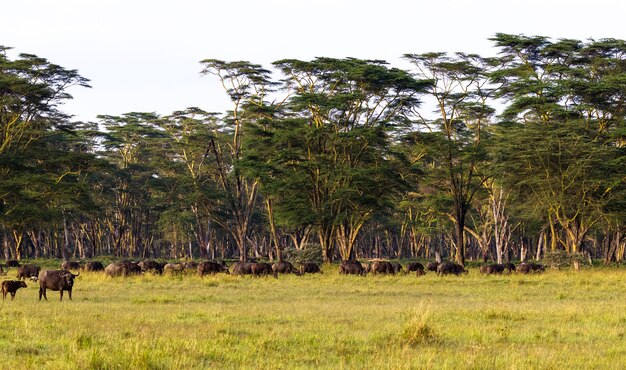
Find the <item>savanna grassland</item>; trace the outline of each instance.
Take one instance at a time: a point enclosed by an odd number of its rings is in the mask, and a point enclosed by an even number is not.
[[[15,300],[0,303],[0,367],[13,369],[128,368],[138,369],[185,368],[371,368],[520,368],[618,368],[626,362],[626,268],[599,268],[580,271],[548,271],[541,275],[481,276],[475,268],[466,276],[439,277],[432,273],[420,278],[411,275],[358,277],[338,275],[336,266],[327,266],[323,275],[287,276],[260,278],[221,275],[211,277],[150,275],[112,279],[101,273],[83,273],[76,280],[72,300],[58,301],[58,292],[48,292],[48,302],[37,302],[38,283],[29,282],[27,288],[18,291]]]

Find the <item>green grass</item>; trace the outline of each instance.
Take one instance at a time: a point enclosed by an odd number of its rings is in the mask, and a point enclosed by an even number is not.
[[[413,275],[359,277],[338,275],[336,266],[331,266],[324,275],[282,276],[278,279],[225,276],[199,278],[195,276],[144,276],[112,279],[98,273],[83,273],[76,281],[73,301],[58,299],[58,292],[48,292],[48,302],[37,302],[38,284],[29,281],[28,288],[19,290],[14,301],[0,303],[0,356],[3,368],[71,369],[78,368],[178,369],[183,368],[239,368],[262,369],[321,368],[476,368],[552,369],[557,368],[616,368],[626,363],[626,270],[618,268],[575,271],[549,271],[542,275],[480,276],[475,268],[463,277],[438,277],[433,274],[418,278]]]

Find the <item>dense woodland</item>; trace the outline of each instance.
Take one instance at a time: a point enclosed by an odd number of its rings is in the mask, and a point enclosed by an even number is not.
[[[626,41],[611,39],[585,41],[501,34],[492,37],[496,57],[459,53],[405,54],[410,70],[395,68],[380,60],[318,58],[309,61],[289,59],[275,61],[270,69],[245,61],[230,62],[210,59],[201,61],[201,73],[223,87],[233,106],[218,114],[191,107],[165,115],[132,112],[120,116],[102,115],[97,122],[76,122],[61,109],[71,86],[89,87],[89,79],[37,56],[24,53],[10,59],[10,48],[0,47],[0,229],[4,259],[57,257],[71,259],[108,255],[124,258],[261,258],[279,259],[302,250],[320,250],[325,262],[355,258],[434,258],[435,254],[458,261],[491,259],[497,261],[538,258],[555,251],[616,263],[625,258],[626,204]]]

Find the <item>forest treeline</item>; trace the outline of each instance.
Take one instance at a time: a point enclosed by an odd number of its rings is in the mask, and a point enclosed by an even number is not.
[[[468,259],[503,260],[541,258],[546,252],[581,253],[608,263],[625,259],[626,165],[626,41],[611,39],[585,41],[498,33],[492,39],[497,57],[460,53],[406,54],[411,69],[398,69],[380,60],[317,58],[309,61],[292,59],[277,60],[270,68],[244,61],[202,60],[201,73],[223,87],[232,107],[218,114],[191,107],[165,115],[131,112],[120,116],[100,115],[97,122],[76,122],[61,109],[71,86],[89,87],[89,81],[76,72],[29,53],[10,59],[8,47],[0,47],[0,223],[4,258],[87,258],[100,255],[167,258],[266,257],[274,260],[306,249],[319,249],[325,261],[372,257],[400,258],[446,256],[463,264]]]

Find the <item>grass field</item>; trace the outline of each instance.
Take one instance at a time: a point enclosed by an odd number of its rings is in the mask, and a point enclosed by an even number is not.
[[[129,368],[136,369],[233,368],[267,369],[308,368],[353,368],[364,369],[438,368],[487,369],[622,368],[626,363],[626,268],[601,268],[579,271],[548,271],[542,275],[480,276],[475,268],[462,277],[438,277],[432,273],[420,278],[411,275],[358,277],[338,275],[336,266],[330,266],[324,275],[282,276],[278,279],[226,276],[205,277],[189,276],[142,276],[112,279],[98,273],[83,273],[76,281],[72,300],[59,301],[58,292],[48,292],[48,302],[38,302],[38,283],[28,282],[28,288],[18,290],[15,301],[1,302],[0,329],[0,368],[21,369]]]

